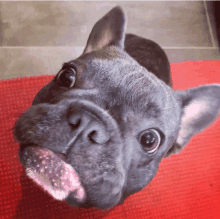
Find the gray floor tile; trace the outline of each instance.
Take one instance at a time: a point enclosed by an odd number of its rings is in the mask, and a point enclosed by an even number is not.
[[[0,34],[0,45],[6,47],[0,47],[0,79],[8,79],[27,76],[47,74],[56,74],[64,62],[74,59],[81,54],[85,45],[93,24],[112,8],[117,5],[121,5],[126,13],[128,18],[127,32],[133,33],[154,40],[164,48],[169,58],[170,62],[181,62],[191,60],[220,60],[219,50],[217,48],[217,40],[212,12],[211,4],[206,4],[202,1],[197,2],[187,1],[171,2],[167,1],[155,2],[129,2],[125,1],[119,2],[62,2],[58,1],[46,2],[0,2],[0,30],[2,27],[2,34]],[[206,18],[209,13],[209,19]]]
[[[140,2],[137,1],[133,2],[1,2],[0,5],[1,18],[3,33],[1,45],[4,46],[85,46],[86,41],[93,25],[100,18],[115,5],[121,5],[124,9],[128,18],[128,25],[127,31],[154,40],[164,46],[212,46],[204,5],[202,1],[190,2],[192,1],[164,1]]]
[[[50,73],[50,67],[48,59],[48,50],[44,48],[32,48],[34,49],[28,48],[10,48],[12,49],[4,48],[0,48],[0,79],[8,79],[27,76],[35,75],[39,75],[46,74]]]
[[[23,48],[0,48],[0,80],[4,79],[8,79],[27,76],[49,74],[56,74],[61,67],[63,63],[74,59],[81,55],[83,51],[84,47],[37,47]],[[171,63],[176,62],[190,61],[199,60],[220,60],[220,54],[218,49],[180,49],[165,49],[165,53],[166,52]]]
[[[188,61],[207,60],[220,60],[220,56],[219,49],[187,49],[182,48],[178,49],[165,49],[165,51],[168,57],[170,62],[180,62]]]
[[[196,1],[198,2],[190,1],[169,1],[155,2],[144,2],[138,3],[138,7],[136,3],[130,4],[124,3],[124,7],[127,12],[128,16],[128,31],[147,38],[152,39],[159,43],[160,45],[168,47],[171,46],[196,46],[194,47],[212,46],[212,43],[208,27],[204,5],[202,1]]]
[[[219,46],[218,41],[216,27],[215,19],[214,14],[213,2],[211,1],[206,1],[205,0],[204,5],[207,11],[207,20],[210,24],[209,30],[212,38],[213,44],[216,48],[217,47]]]
[[[59,70],[64,62],[66,62],[76,58],[82,53],[83,47],[42,47],[32,47],[23,48],[19,47],[15,48],[0,48],[0,80],[4,79],[8,79],[20,77],[48,74],[56,74]]]
[[[59,71],[63,63],[66,62],[70,61],[77,58],[78,57],[83,53],[84,47],[53,47],[48,50],[48,59],[50,63],[50,67],[51,71],[55,74]]]
[[[94,23],[116,4],[107,4],[91,2],[1,2],[0,7],[2,22],[3,36],[1,45],[4,46],[84,46],[87,40],[90,31]]]

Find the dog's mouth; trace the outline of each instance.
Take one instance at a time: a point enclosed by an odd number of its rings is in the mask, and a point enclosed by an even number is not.
[[[70,206],[89,207],[94,207],[102,209],[106,209],[115,206],[121,198],[125,179],[125,173],[122,161],[122,140],[117,122],[114,119],[108,112],[92,102],[85,100],[75,100],[62,101],[56,105],[48,104],[42,104],[36,105],[29,109],[19,120],[16,124],[14,133],[16,139],[20,144],[20,151],[19,155],[21,164],[25,167],[27,175],[54,198],[58,200],[65,200]],[[53,151],[63,151],[67,156],[59,153]]]
[[[71,197],[76,200],[77,203],[82,203],[86,198],[85,188],[81,185],[79,177],[77,173],[72,166],[65,162],[66,158],[64,154],[55,153],[48,149],[39,147],[32,146],[30,147],[26,147],[22,152],[22,158],[21,162],[24,166],[26,170],[26,174],[36,183],[39,185],[53,197],[58,200],[63,200],[67,198],[67,196],[71,194]]]
[[[55,151],[56,156],[58,157],[65,162],[66,162],[66,155],[62,153],[56,153]]]

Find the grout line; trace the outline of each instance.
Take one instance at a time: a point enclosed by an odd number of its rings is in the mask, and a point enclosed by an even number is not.
[[[215,42],[213,32],[212,27],[208,13],[207,5],[206,4],[206,0],[203,0],[205,10],[208,24],[209,28],[209,30],[211,37],[213,47],[217,47],[216,43]]]
[[[79,48],[83,49],[85,47],[83,46],[0,46],[0,50],[1,48],[6,49],[38,49],[36,48],[44,49],[48,49],[61,48],[65,49],[66,47],[66,49],[73,48]],[[219,47],[172,47],[172,46],[170,47],[162,46],[163,49],[210,49],[212,50],[219,49]]]
[[[85,46],[0,46],[0,48],[4,48],[8,49],[13,48],[20,48],[24,49],[31,48],[85,48]]]
[[[216,48],[216,50],[220,48],[217,47],[161,47],[164,49],[193,49],[191,50],[195,49],[197,50],[204,49],[208,49],[215,50]]]

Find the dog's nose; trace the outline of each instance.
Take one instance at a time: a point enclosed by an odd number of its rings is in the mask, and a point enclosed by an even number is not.
[[[83,140],[88,142],[89,140],[91,143],[104,144],[109,140],[109,134],[107,130],[107,127],[100,121],[93,116],[85,113],[85,114],[78,115],[80,114],[71,115],[68,119],[69,123],[73,129],[78,131],[79,134],[83,133],[82,134]]]

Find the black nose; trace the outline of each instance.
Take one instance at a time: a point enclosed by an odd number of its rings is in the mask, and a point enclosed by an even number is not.
[[[83,139],[85,141],[89,141],[92,143],[101,144],[105,144],[109,139],[109,133],[108,133],[106,125],[100,120],[93,115],[88,114],[84,112],[79,114],[70,115],[68,119],[69,123],[74,130],[78,131],[78,133],[82,133]]]

